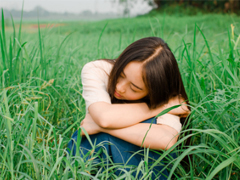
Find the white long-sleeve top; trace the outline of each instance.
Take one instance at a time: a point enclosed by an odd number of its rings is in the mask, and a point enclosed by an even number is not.
[[[109,75],[112,69],[113,65],[110,63],[106,61],[102,60],[98,60],[87,63],[84,67],[83,67],[81,75],[83,88],[83,94],[82,94],[86,104],[86,110],[88,113],[88,107],[92,104],[96,102],[105,102],[111,104],[111,100],[110,96],[107,91],[107,90]],[[180,122],[180,117],[173,115],[169,114],[165,114],[157,118],[157,124],[162,124],[167,125],[175,129],[179,132],[181,131],[182,125]]]

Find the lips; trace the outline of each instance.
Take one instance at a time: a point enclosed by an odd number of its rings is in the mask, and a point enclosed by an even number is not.
[[[115,97],[120,98],[122,97],[120,94],[115,91],[114,93]]]

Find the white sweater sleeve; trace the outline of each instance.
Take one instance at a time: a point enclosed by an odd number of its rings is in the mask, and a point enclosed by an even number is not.
[[[180,121],[180,117],[175,115],[169,114],[165,114],[157,118],[157,124],[160,124],[167,125],[173,128],[179,133],[181,131],[182,125]]]
[[[92,104],[96,102],[105,102],[110,104],[111,100],[109,95],[107,91],[107,87],[109,75],[113,65],[103,60],[96,60],[98,61],[93,61],[88,63],[83,67],[81,75],[82,79],[83,90],[83,94],[82,94],[86,104],[86,110],[88,113],[88,107]]]

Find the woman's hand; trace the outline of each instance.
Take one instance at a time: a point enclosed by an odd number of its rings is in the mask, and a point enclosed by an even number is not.
[[[100,132],[101,132],[101,127],[96,124],[92,118],[90,114],[86,114],[85,118],[82,120],[80,128],[81,127],[82,127],[86,130],[89,135],[96,134]],[[81,135],[85,135],[83,131],[81,131]]]
[[[166,107],[167,108],[177,105],[180,105],[181,103],[181,106],[172,110],[168,112],[170,114],[177,115],[181,117],[186,117],[190,114],[190,110],[189,110],[187,105],[188,105],[185,100],[186,99],[184,99],[180,96],[176,96],[172,98],[171,98],[167,104]]]

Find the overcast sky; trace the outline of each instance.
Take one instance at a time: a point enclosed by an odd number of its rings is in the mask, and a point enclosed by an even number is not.
[[[122,8],[117,5],[114,1],[115,0],[24,0],[24,10],[28,11],[33,9],[34,7],[39,6],[40,6],[49,11],[56,12],[67,12],[78,13],[85,10],[89,10],[93,12],[111,12],[120,13],[122,12]],[[16,9],[20,10],[22,8],[22,4],[23,0],[0,0],[0,8],[12,9]],[[131,10],[131,14],[142,14],[147,12],[152,8],[147,5],[147,3],[143,3],[139,1],[139,3],[136,3],[132,9]]]

